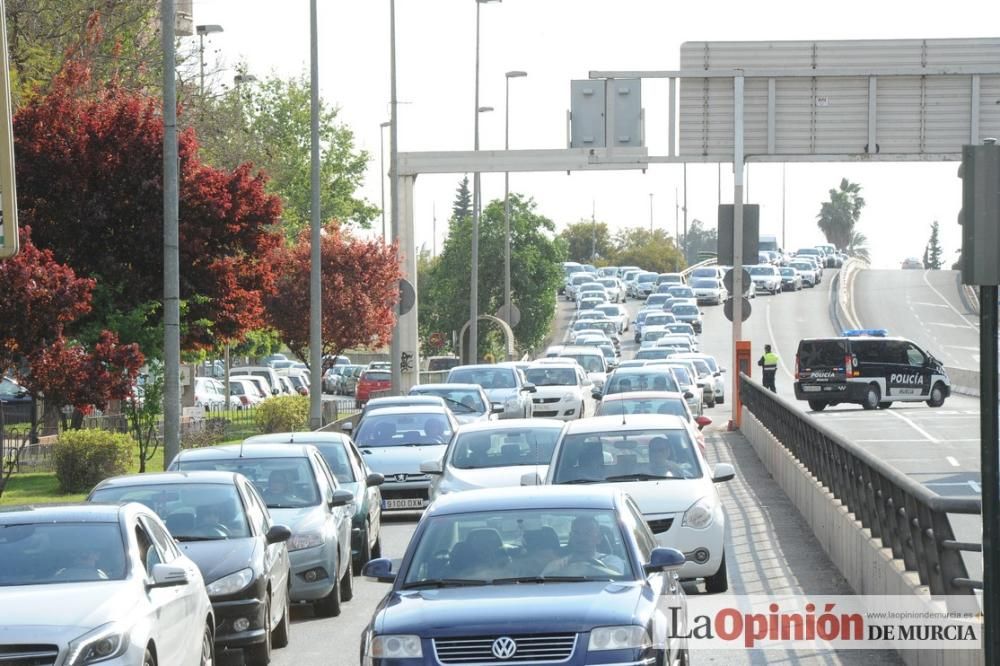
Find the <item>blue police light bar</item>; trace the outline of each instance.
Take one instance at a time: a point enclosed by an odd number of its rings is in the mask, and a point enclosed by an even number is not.
[[[884,337],[888,336],[888,331],[885,329],[853,329],[849,330],[842,331],[842,337],[857,337],[861,336]]]

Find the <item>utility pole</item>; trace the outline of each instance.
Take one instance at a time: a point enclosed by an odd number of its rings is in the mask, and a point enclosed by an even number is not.
[[[593,264],[596,259],[596,242],[597,238],[596,215],[596,201],[592,199],[592,248],[591,263]]]
[[[680,206],[679,199],[678,188],[675,187],[675,242],[679,247],[680,239],[680,235],[679,216]]]
[[[785,220],[786,204],[786,163],[782,163],[782,244],[781,249],[783,254],[787,246],[785,236],[786,230]]]
[[[313,431],[322,427],[322,380],[323,370],[322,347],[322,274],[320,188],[319,92],[318,37],[318,21],[317,0],[310,0],[311,103],[311,245],[310,304],[310,426]]]
[[[686,262],[687,258],[688,238],[688,221],[687,216],[688,212],[687,203],[687,174],[686,163],[683,163],[683,212],[684,237],[683,246],[683,254]]]
[[[650,202],[650,232],[652,236],[654,229],[653,203],[654,192],[649,194]]]
[[[161,33],[164,59],[163,86],[163,111],[164,133],[163,141],[164,243],[164,294],[163,298],[164,316],[164,463],[165,469],[180,451],[180,367],[179,248],[179,188],[176,97],[175,27],[176,11],[175,0],[163,0]]]

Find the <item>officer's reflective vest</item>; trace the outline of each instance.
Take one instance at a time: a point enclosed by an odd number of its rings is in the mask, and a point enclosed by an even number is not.
[[[763,356],[763,367],[764,371],[772,371],[776,370],[779,361],[778,357],[775,353],[771,352],[766,352]]]

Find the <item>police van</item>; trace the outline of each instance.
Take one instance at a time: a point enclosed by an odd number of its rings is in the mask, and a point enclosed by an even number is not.
[[[940,407],[950,394],[950,381],[940,361],[907,339],[887,336],[885,329],[845,330],[841,337],[804,339],[800,341],[796,355],[794,391],[797,399],[807,401],[812,410],[819,411],[830,405],[845,403],[860,404],[864,409],[889,408],[894,401],[916,402],[923,401],[932,407]]]

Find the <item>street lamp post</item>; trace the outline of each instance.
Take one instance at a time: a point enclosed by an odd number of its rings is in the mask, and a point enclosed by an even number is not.
[[[479,225],[480,219],[479,208],[480,186],[480,175],[478,171],[474,173],[473,186],[473,217],[471,247],[470,319],[469,336],[469,363],[475,363],[478,359],[478,281]],[[476,0],[475,77],[475,97],[474,150],[479,151],[479,115],[480,111],[479,94],[480,62],[480,4],[501,0]]]
[[[505,226],[504,282],[504,315],[508,324],[513,325],[511,321],[512,302],[510,269],[511,247],[510,214],[509,189],[509,172],[505,172],[504,206]],[[505,150],[509,150],[509,84],[511,78],[519,78],[527,76],[526,71],[508,71],[505,75]],[[509,348],[506,360],[509,361],[513,360]]]
[[[381,197],[382,237],[384,242],[386,242],[386,225],[385,202],[385,187],[384,187],[386,175],[384,165],[384,129],[391,126],[391,121],[387,121],[380,124],[380,175]]]
[[[204,95],[204,37],[209,34],[224,32],[222,26],[214,24],[209,25],[196,25],[196,32],[199,37],[199,68],[200,76],[199,93],[202,98]]]
[[[649,193],[650,207],[650,231],[652,235],[654,228],[653,201],[654,193]]]

